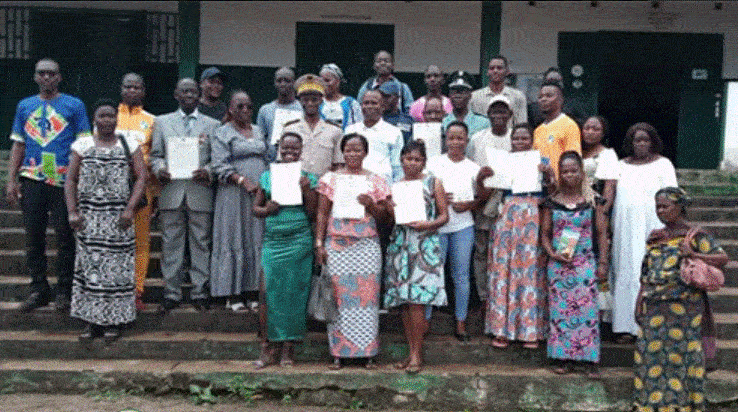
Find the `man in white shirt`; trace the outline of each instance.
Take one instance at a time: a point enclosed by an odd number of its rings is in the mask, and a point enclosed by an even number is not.
[[[369,145],[369,151],[363,163],[364,168],[385,178],[390,184],[401,179],[403,175],[400,159],[400,153],[404,144],[401,130],[382,119],[382,96],[377,90],[369,90],[362,97],[361,105],[364,121],[346,127],[345,134],[356,133],[360,134],[367,138]]]
[[[487,74],[489,78],[489,85],[473,92],[469,107],[472,112],[482,115],[487,115],[486,110],[492,98],[501,95],[508,99],[510,108],[513,113],[513,120],[515,124],[527,123],[527,105],[525,96],[521,91],[506,85],[505,81],[509,73],[508,60],[504,57],[499,55],[494,57],[489,61]]]
[[[467,156],[480,166],[488,166],[486,148],[492,148],[511,151],[511,142],[510,138],[511,130],[509,126],[510,120],[513,114],[511,109],[509,100],[503,95],[496,95],[489,103],[485,111],[492,126],[475,133],[472,137],[467,147]],[[489,199],[483,209],[475,213],[475,245],[473,255],[473,269],[478,293],[481,301],[487,301],[487,256],[489,240],[493,233],[495,219],[497,218],[499,205],[501,198],[501,191],[496,191]]]

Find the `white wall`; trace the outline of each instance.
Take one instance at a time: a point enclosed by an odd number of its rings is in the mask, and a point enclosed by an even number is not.
[[[510,61],[511,71],[518,73],[539,73],[557,64],[558,36],[559,31],[585,32],[602,30],[615,31],[665,32],[687,33],[715,33],[724,35],[724,55],[723,78],[738,78],[738,2],[723,1],[723,10],[714,10],[714,1],[673,1],[661,1],[659,9],[652,9],[650,1],[599,1],[597,7],[591,7],[589,1],[537,1],[533,7],[526,1],[504,1],[502,8],[501,51]]]
[[[734,81],[727,84],[727,91],[725,107],[725,126],[723,139],[724,143],[724,152],[723,161],[721,165],[722,169],[734,171],[738,170],[738,81]]]
[[[295,66],[295,22],[357,23],[368,24],[395,24],[395,70],[400,71],[422,72],[428,64],[437,64],[444,70],[465,70],[476,73],[479,69],[479,58],[481,19],[481,2],[377,1],[315,1],[311,2],[276,1],[233,2],[201,2],[201,64],[268,66]],[[326,39],[336,41],[346,39]]]

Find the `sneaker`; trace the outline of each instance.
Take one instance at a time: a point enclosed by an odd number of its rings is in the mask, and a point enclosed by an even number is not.
[[[40,307],[46,306],[49,302],[48,294],[44,294],[40,292],[32,292],[29,296],[21,305],[19,309],[21,312],[26,313],[30,312]]]
[[[161,314],[165,314],[179,305],[179,302],[171,299],[164,298],[161,303],[160,305],[159,312]]]
[[[55,308],[57,312],[64,313],[69,313],[71,305],[71,301],[70,296],[64,293],[57,293],[55,300]]]
[[[242,302],[237,302],[229,306],[229,309],[235,312],[242,311],[246,309],[246,307],[244,303]]]

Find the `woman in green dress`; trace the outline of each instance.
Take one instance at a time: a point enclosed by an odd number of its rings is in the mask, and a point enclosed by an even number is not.
[[[722,267],[727,263],[728,257],[711,236],[701,231],[686,246],[684,239],[691,228],[685,220],[687,198],[684,191],[675,187],[668,187],[658,191],[655,196],[657,217],[666,227],[652,231],[647,241],[647,250],[642,266],[641,287],[636,306],[636,319],[641,328],[641,333],[636,342],[635,361],[635,408],[636,412],[679,411],[702,412],[705,406],[704,395],[704,379],[705,371],[701,330],[705,291],[684,283],[679,275],[682,259],[686,257],[698,258],[713,266]]]
[[[302,205],[294,206],[281,206],[271,199],[272,190],[271,171],[266,171],[261,175],[253,209],[256,216],[265,219],[265,227],[262,250],[263,280],[263,288],[266,306],[262,313],[266,315],[266,330],[260,358],[256,363],[256,367],[260,369],[277,362],[276,358],[281,345],[281,354],[279,363],[283,366],[289,366],[293,364],[294,343],[303,339],[306,331],[306,311],[310,290],[313,261],[313,238],[311,222],[317,208],[317,176],[303,171],[299,182],[302,194]],[[302,149],[302,138],[297,134],[287,132],[281,138],[279,146],[282,163],[288,163],[299,161]]]

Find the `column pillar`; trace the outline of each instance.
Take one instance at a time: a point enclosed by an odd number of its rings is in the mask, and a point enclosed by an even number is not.
[[[481,25],[480,42],[480,71],[482,86],[487,85],[488,81],[487,70],[489,60],[494,56],[500,54],[501,21],[502,5],[502,1],[482,1]]]
[[[190,77],[195,79],[200,56],[200,50],[199,46],[200,40],[200,1],[193,1],[178,1],[180,45],[179,78]]]

